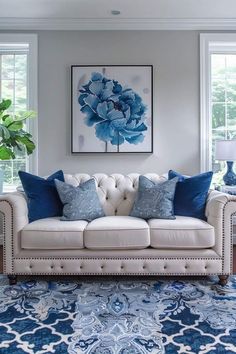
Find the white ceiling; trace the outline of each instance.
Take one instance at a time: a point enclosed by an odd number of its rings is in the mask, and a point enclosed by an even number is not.
[[[174,29],[174,27],[181,29],[187,29],[192,26],[192,29],[202,29],[206,28],[219,29],[223,28],[228,29],[236,29],[236,0],[0,0],[0,29],[7,28],[34,28],[45,29],[49,28],[58,30],[61,25],[63,29],[96,29],[127,29],[158,29]],[[111,15],[111,10],[118,10],[122,13],[118,16]]]
[[[111,17],[110,10],[115,9],[121,11],[121,17],[128,18],[226,18],[231,18],[236,16],[236,0],[0,0],[0,17],[11,17],[52,18],[104,18]]]

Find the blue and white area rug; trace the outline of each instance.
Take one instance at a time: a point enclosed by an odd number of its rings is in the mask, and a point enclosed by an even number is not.
[[[0,275],[0,354],[11,354],[33,353],[78,354],[173,354],[177,353],[190,354],[197,354],[236,353],[236,277],[232,277],[227,287],[223,288],[215,284],[217,279],[209,280],[155,280],[135,279],[131,281],[102,279],[80,282],[75,280],[49,281],[40,280],[34,281],[22,281],[14,286],[8,286],[6,278]]]

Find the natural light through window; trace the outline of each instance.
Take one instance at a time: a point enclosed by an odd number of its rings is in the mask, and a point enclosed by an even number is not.
[[[12,103],[8,111],[14,115],[18,115],[19,113],[31,110],[37,112],[37,35],[33,34],[9,34],[0,34],[0,101],[10,99]],[[28,171],[32,173],[37,173],[37,150],[29,157],[24,150],[20,151],[16,148],[15,152],[16,158],[13,160],[0,160],[0,170],[4,173],[3,191],[13,191],[19,183],[18,170]],[[31,133],[35,142],[37,145],[37,119],[33,119],[23,128]]]
[[[215,161],[215,140],[229,140],[236,139],[236,54],[211,54],[211,86],[212,122],[212,165],[213,171],[217,173],[216,179],[222,180],[222,175],[224,174],[225,162]]]
[[[222,178],[225,173],[225,161],[217,161],[215,158],[215,142],[218,140],[229,140],[236,139],[236,35],[231,33],[228,34],[213,33],[209,34],[200,34],[200,62],[201,106],[201,171],[214,170],[213,184],[218,185],[223,184]]]
[[[4,54],[0,52],[0,99],[10,99],[12,102],[10,113],[15,114],[27,110],[28,106],[27,83],[27,52],[16,53],[6,52],[6,50]],[[20,152],[16,150],[16,159],[7,161],[0,161],[0,168],[3,172],[4,176],[4,183],[5,189],[15,185],[19,184],[18,170],[27,170],[28,160],[27,155],[25,151]]]

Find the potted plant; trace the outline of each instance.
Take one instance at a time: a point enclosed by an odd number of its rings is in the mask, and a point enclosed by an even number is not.
[[[0,103],[0,160],[8,160],[15,159],[17,151],[25,151],[28,155],[32,154],[35,149],[35,145],[32,139],[32,135],[25,130],[24,127],[26,120],[35,117],[35,112],[31,111],[26,111],[15,114],[8,113],[8,110],[11,106],[12,102],[8,99],[3,99]],[[3,181],[3,173],[1,173],[0,180],[0,189],[2,189]]]

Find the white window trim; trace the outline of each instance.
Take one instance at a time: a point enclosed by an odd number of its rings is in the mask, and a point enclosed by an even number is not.
[[[33,154],[29,156],[29,162],[28,171],[34,174],[38,174],[38,41],[37,34],[26,34],[16,33],[18,34],[10,33],[2,33],[0,36],[0,43],[4,43],[21,44],[27,43],[29,45],[28,60],[28,81],[27,85],[28,89],[28,109],[37,112],[37,117],[29,121],[29,131],[32,135],[34,141],[36,145],[36,148]]]
[[[211,152],[212,150],[210,145],[212,140],[211,135],[211,119],[212,115],[211,108],[211,60],[210,55],[216,53],[228,54],[232,53],[236,53],[236,34],[232,33],[205,33],[200,35],[200,169],[202,173],[212,168],[211,163]]]

